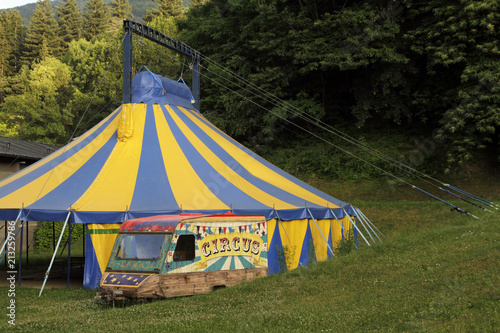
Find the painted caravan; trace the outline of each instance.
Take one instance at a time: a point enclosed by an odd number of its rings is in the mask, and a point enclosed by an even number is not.
[[[268,266],[267,255],[268,251],[267,224],[263,215],[236,215],[232,213],[211,215],[193,214],[164,215],[128,220],[123,223],[117,237],[107,266],[100,282],[100,295],[107,300],[131,298],[162,298],[200,294],[255,278],[268,275]]]

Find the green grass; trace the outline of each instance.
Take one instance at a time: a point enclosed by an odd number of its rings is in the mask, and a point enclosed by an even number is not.
[[[204,295],[124,305],[114,309],[93,299],[94,291],[56,289],[46,290],[40,299],[37,290],[22,288],[16,289],[16,327],[6,324],[7,288],[0,288],[0,307],[5,313],[0,321],[0,331],[97,331],[101,332],[122,331],[212,332],[217,331],[244,332],[356,332],[423,332],[498,332],[500,325],[500,215],[483,213],[478,220],[450,211],[438,203],[406,202],[364,202],[363,210],[387,236],[388,240],[370,247],[365,246],[350,254],[278,275],[263,278]]]

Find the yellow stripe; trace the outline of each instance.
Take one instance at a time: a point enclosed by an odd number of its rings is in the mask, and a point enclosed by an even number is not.
[[[239,163],[255,176],[277,187],[315,204],[332,208],[338,208],[338,206],[322,198],[285,178],[271,169],[270,169],[248,154],[239,148],[236,141],[227,139],[219,133],[208,126],[199,119],[202,117],[193,112],[189,112],[179,106],[179,109],[183,110],[189,118],[226,151]],[[282,207],[276,207],[276,209],[286,209]]]
[[[210,165],[223,177],[232,184],[249,196],[267,206],[274,207],[281,209],[292,209],[297,207],[275,197],[260,189],[246,180],[238,174],[227,165],[202,142],[184,123],[173,111],[169,105],[167,108],[174,120],[184,134],[195,148]],[[179,108],[186,113],[188,112],[185,109]]]
[[[37,200],[41,198],[58,186],[73,174],[77,170],[81,167],[108,141],[115,131],[117,119],[115,119],[91,142],[62,163],[56,165],[55,167],[36,179],[0,200],[0,207],[13,208],[30,205]]]
[[[52,161],[57,158],[62,154],[74,147],[76,145],[80,143],[93,133],[104,123],[111,117],[116,113],[120,111],[120,108],[118,108],[107,117],[98,124],[72,142],[48,156],[36,163],[28,167],[5,179],[0,182],[0,187],[10,183],[11,182],[18,179],[32,171]]]
[[[310,222],[311,233],[313,238],[314,247],[317,261],[322,261],[328,259],[328,255],[329,251],[327,243],[329,235],[330,229],[330,220],[325,219],[319,220],[315,220],[319,226],[321,233],[318,229],[318,227],[312,218],[309,222]]]
[[[192,167],[176,141],[161,109],[160,105],[153,105],[157,131],[166,171],[169,180],[170,186],[178,204],[184,210],[211,209],[228,209],[230,208],[216,197],[199,177]]]
[[[140,161],[146,114],[146,104],[134,104],[132,112],[134,120],[134,128],[133,135],[125,141],[118,140],[112,152],[93,183],[82,196],[81,198],[76,201],[73,207],[75,210],[92,211],[125,211],[130,205],[134,191]]]
[[[115,234],[93,233],[91,234],[92,244],[94,248],[101,272],[104,273],[105,269],[110,257],[118,232],[114,233]],[[122,224],[88,224],[89,231],[90,230],[96,229],[100,230],[117,229],[118,231]]]
[[[308,220],[306,219],[299,219],[301,220],[284,221],[278,222],[280,225],[280,233],[283,246],[287,248],[289,256],[287,259],[287,267],[289,270],[297,268],[299,263],[302,248],[306,232],[307,232]]]
[[[339,224],[339,223],[336,219],[332,219],[331,222],[332,235],[332,239],[333,249],[337,248],[337,244],[342,238],[342,228]],[[348,217],[343,217],[345,218],[339,220],[340,222],[344,227],[347,233],[349,230],[349,226],[347,222],[348,222]]]

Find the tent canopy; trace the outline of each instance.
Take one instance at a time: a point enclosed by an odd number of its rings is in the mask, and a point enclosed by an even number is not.
[[[128,219],[163,214],[177,214],[184,212],[211,214],[232,211],[238,214],[262,214],[268,219],[294,220],[313,217],[317,219],[342,218],[347,213],[356,215],[351,206],[314,188],[281,170],[252,152],[219,130],[191,106],[191,92],[187,86],[144,70],[133,78],[133,103],[122,105],[92,129],[44,159],[0,182],[0,220],[14,220],[21,211],[20,220],[49,221],[64,221],[71,210],[71,223],[118,223]]]

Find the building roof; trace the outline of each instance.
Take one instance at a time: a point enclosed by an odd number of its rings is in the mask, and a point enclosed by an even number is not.
[[[24,159],[37,160],[41,159],[49,155],[59,149],[60,147],[53,145],[27,141],[16,139],[4,137],[0,137],[0,157],[15,157]]]

